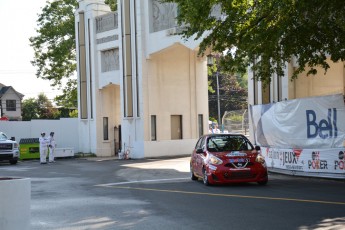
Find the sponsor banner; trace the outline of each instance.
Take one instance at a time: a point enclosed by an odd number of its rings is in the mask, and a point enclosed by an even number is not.
[[[262,147],[261,150],[262,155],[265,157],[266,163],[268,168],[277,169],[281,169],[293,171],[304,172],[310,172],[340,174],[345,174],[345,157],[344,159],[345,148],[321,149],[288,149],[270,148]]]
[[[344,147],[345,131],[345,110],[343,94],[305,98],[290,100],[275,103],[260,105],[249,106],[250,113],[251,127],[254,135],[254,139],[257,145],[268,147],[285,148],[304,148],[308,149],[315,148],[339,148]]]

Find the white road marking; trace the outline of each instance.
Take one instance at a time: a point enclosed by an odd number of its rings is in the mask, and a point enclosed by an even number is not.
[[[187,180],[191,178],[170,178],[168,179],[163,179],[147,180],[134,181],[120,182],[114,183],[102,184],[96,185],[94,186],[109,187],[118,185],[129,184],[144,183],[151,182],[155,182],[168,181],[183,180]]]

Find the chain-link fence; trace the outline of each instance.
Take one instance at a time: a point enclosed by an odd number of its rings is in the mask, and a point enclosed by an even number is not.
[[[223,129],[226,133],[226,131],[230,133],[240,133],[245,135],[249,135],[249,124],[248,111],[249,110],[245,109],[244,110],[226,111],[223,116],[222,119]]]

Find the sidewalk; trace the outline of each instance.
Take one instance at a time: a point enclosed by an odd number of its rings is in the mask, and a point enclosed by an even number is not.
[[[183,158],[190,157],[190,155],[183,155],[167,156],[153,157],[149,157],[137,159],[130,159],[126,160],[124,159],[120,159],[118,155],[112,156],[97,156],[93,154],[79,154],[74,156],[76,157],[74,158],[83,159],[84,159],[92,161],[99,161],[116,160],[120,160],[124,161],[133,160],[166,160],[179,158]]]

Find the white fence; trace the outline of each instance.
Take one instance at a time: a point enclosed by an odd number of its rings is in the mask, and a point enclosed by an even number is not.
[[[79,145],[78,118],[62,118],[59,120],[42,120],[20,121],[0,121],[0,131],[6,133],[10,137],[14,137],[18,144],[21,138],[39,138],[41,132],[45,132],[48,137],[49,133],[53,131],[55,133],[54,136],[57,144],[57,148],[61,148],[74,149],[75,154],[79,152]]]

